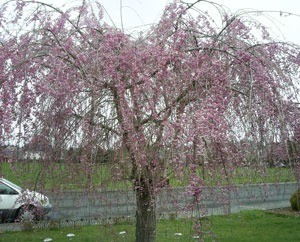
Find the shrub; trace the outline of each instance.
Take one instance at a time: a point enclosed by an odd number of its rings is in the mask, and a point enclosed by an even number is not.
[[[300,189],[297,190],[297,191],[292,194],[290,200],[291,208],[294,210],[299,211],[300,209]]]

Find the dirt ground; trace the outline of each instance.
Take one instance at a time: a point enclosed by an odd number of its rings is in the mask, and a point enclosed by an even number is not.
[[[285,208],[281,208],[277,209],[266,210],[269,212],[278,214],[287,215],[291,216],[300,217],[300,211],[297,211],[293,210],[289,207]]]

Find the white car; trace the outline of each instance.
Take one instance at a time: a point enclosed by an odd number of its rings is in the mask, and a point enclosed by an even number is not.
[[[22,221],[26,216],[26,219],[34,220],[38,220],[43,218],[47,213],[51,211],[52,207],[47,196],[46,196],[34,191],[24,190],[20,187],[13,183],[3,178],[0,178],[0,222],[15,221]]]

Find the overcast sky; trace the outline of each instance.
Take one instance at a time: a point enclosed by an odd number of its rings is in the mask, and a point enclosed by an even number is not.
[[[300,0],[230,0],[215,0],[215,2],[224,5],[233,13],[242,9],[245,10],[258,10],[275,11],[290,12],[299,16],[293,16],[280,15],[279,13],[268,13],[266,17],[258,19],[272,29],[273,34],[278,38],[293,42],[300,43]],[[103,0],[101,1],[110,15],[114,20],[115,24],[120,25],[120,2],[122,2],[123,23],[126,29],[142,25],[154,23],[158,21],[166,4],[172,1],[170,0]],[[206,7],[200,4],[199,7]]]
[[[300,44],[300,0],[217,0],[213,1],[224,5],[233,13],[240,9],[255,10],[277,11],[290,12],[299,16],[285,16],[284,13],[281,17],[279,13],[269,13],[267,17],[259,19],[271,29],[274,35],[281,40],[294,42]],[[125,30],[132,32],[133,31],[139,31],[135,27],[152,24],[158,21],[165,6],[174,0],[98,0],[105,8],[107,13],[113,21],[116,26],[121,27],[120,7],[122,4],[122,10],[123,22]],[[83,0],[40,0],[42,1],[53,4],[57,6],[62,6],[65,2],[68,5],[75,3],[79,3]],[[205,8],[205,4],[201,4],[197,6]],[[107,18],[108,23],[112,24],[111,20]],[[5,0],[0,0],[0,3],[7,1]],[[92,2],[95,0],[86,0]],[[192,0],[184,0],[187,1],[194,1]]]

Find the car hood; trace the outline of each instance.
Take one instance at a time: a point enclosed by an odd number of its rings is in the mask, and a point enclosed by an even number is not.
[[[19,203],[27,204],[31,204],[41,206],[47,206],[49,205],[49,201],[48,197],[38,192],[34,191],[33,191],[26,189],[27,190],[22,190],[20,196],[18,200]]]

